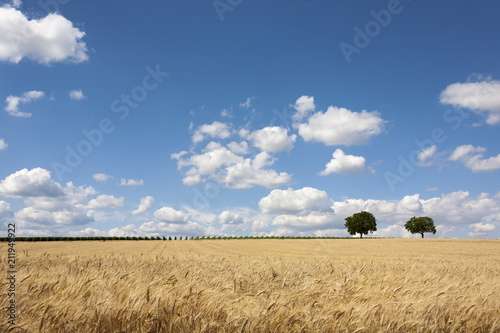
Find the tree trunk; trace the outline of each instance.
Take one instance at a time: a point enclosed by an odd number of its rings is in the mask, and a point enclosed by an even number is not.
[[[422,238],[424,238],[424,233],[421,233]]]
[[[363,233],[360,233],[360,238],[364,237],[363,236]]]

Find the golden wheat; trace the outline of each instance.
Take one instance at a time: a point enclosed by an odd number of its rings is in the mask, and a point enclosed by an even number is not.
[[[27,332],[427,332],[500,332],[500,240],[374,239],[352,240],[314,239],[310,240],[244,240],[65,242],[17,243],[17,326],[13,328],[7,322],[6,315],[0,323],[0,332]],[[5,314],[7,302],[7,284],[2,280],[0,302]],[[0,244],[0,253],[7,253],[6,244]],[[7,266],[6,256],[1,255],[1,265]]]

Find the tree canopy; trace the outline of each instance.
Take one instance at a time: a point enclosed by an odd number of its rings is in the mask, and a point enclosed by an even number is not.
[[[431,232],[434,234],[436,233],[436,228],[435,228],[433,219],[429,217],[413,217],[408,221],[406,222],[405,227],[407,230],[413,234],[421,234],[422,238],[424,238],[424,233]]]
[[[369,212],[363,211],[358,213],[357,213],[352,216],[345,218],[346,222],[344,227],[347,227],[348,231],[351,235],[356,235],[354,234],[359,233],[361,239],[364,233],[366,236],[367,234],[377,230],[376,225],[376,218]]]

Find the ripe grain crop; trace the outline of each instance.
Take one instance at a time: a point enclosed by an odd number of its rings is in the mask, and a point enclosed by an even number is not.
[[[0,332],[69,332],[365,332],[500,332],[500,240],[378,239],[313,239],[309,240],[237,240],[70,242],[17,243],[17,327],[10,327],[4,314],[0,323]],[[4,312],[7,301],[6,282],[1,281],[0,306]],[[0,244],[1,266],[6,267],[6,244]]]

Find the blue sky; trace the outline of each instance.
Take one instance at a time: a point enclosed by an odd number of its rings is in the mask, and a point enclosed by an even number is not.
[[[134,1],[83,2],[50,0],[2,2],[0,9],[0,182],[0,218],[18,223],[18,235],[292,235],[347,236],[344,218],[364,209],[374,213],[378,222],[377,236],[410,237],[402,225],[413,216],[431,216],[439,232],[428,237],[498,238],[500,227],[500,147],[500,82],[497,14],[500,4],[487,0],[478,5],[468,1],[305,1],[151,1],[146,4]]]

